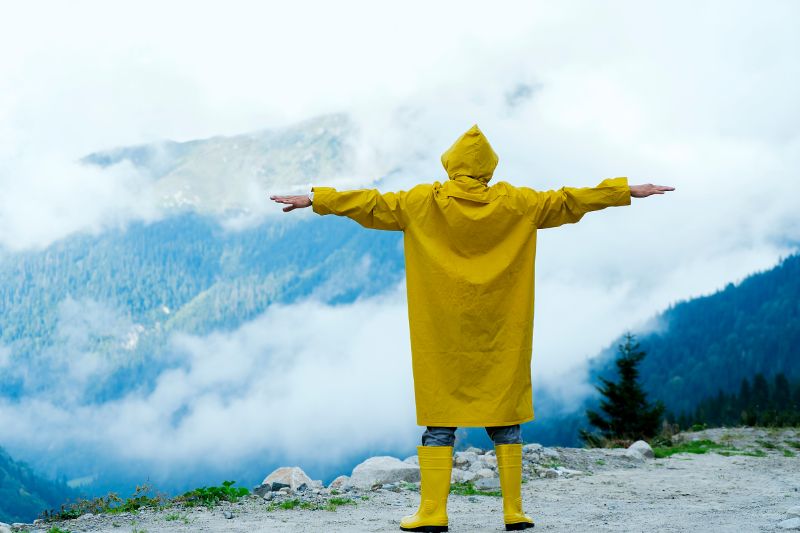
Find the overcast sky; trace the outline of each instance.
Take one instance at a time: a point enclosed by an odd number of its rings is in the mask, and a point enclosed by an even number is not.
[[[534,361],[534,377],[556,383],[566,392],[586,390],[584,382],[563,376],[629,328],[646,329],[648,318],[674,301],[709,292],[772,264],[795,249],[800,238],[800,98],[798,2],[503,2],[406,2],[389,5],[378,2],[140,2],[126,4],[102,2],[28,2],[5,8],[0,25],[0,243],[14,250],[44,246],[75,231],[100,231],[112,224],[159,216],[140,175],[125,166],[107,172],[76,166],[75,159],[97,149],[164,139],[185,140],[287,125],[323,113],[348,111],[359,125],[358,163],[352,170],[353,186],[366,185],[396,169],[401,171],[380,183],[387,191],[446,178],[437,158],[461,132],[478,122],[501,158],[494,179],[539,188],[592,185],[610,176],[676,186],[676,192],[587,216],[580,224],[539,233]],[[405,308],[401,290],[391,298],[367,301],[348,308],[353,317],[376,316],[374,327],[392,328]],[[356,369],[375,335],[360,327],[330,327],[328,346],[348,339]],[[376,402],[375,413],[408,404],[409,388]],[[408,440],[409,412],[383,431]],[[176,340],[187,355],[202,352],[203,339]],[[275,309],[272,323],[282,323],[299,311]],[[331,320],[330,308],[317,307],[318,320]],[[394,378],[376,369],[371,375],[387,384]],[[153,432],[152,454],[165,434]],[[10,358],[0,345],[0,367]]]

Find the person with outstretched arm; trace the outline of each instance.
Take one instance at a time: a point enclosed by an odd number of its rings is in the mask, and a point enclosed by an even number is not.
[[[484,427],[494,443],[503,498],[504,521],[507,531],[534,527],[533,519],[523,513],[521,496],[522,446],[520,424],[534,419],[531,386],[531,363],[534,309],[534,270],[537,230],[578,222],[587,212],[631,204],[631,198],[642,198],[671,191],[675,188],[648,184],[629,186],[626,177],[607,178],[594,187],[541,191],[500,181],[489,186],[499,158],[479,128],[474,124],[440,157],[449,180],[416,185],[407,191],[381,193],[375,189],[340,191],[330,187],[313,187],[309,195],[271,196],[272,200],[286,205],[284,212],[311,206],[316,214],[347,216],[368,229],[403,231],[408,309],[417,423],[425,428],[418,451],[421,478],[419,511],[401,519],[400,530],[436,532],[449,530],[446,508],[450,486],[456,427]]]

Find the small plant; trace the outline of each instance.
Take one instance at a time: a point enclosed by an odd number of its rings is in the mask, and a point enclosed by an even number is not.
[[[719,449],[726,448],[726,446],[707,439],[683,442],[670,447],[657,447],[653,448],[654,456],[657,458],[664,458],[679,453],[703,454],[712,449]]]
[[[330,498],[323,508],[328,511],[336,511],[340,506],[349,505],[356,505],[355,501],[349,498]]]
[[[601,466],[606,464],[605,460],[601,459],[597,459],[596,462],[597,465],[601,465]]]
[[[419,486],[414,483],[404,481],[399,484],[401,489],[418,492],[419,490]]]
[[[795,448],[800,450],[800,441],[794,440],[787,440],[786,443],[791,446]]]
[[[190,523],[189,522],[188,516],[184,514],[183,515],[178,513],[170,513],[165,516],[165,520],[168,521],[176,521],[180,520],[184,522],[186,524]]]
[[[59,528],[54,526],[49,529],[48,529],[47,533],[72,533],[68,530]]]
[[[787,449],[784,449],[783,451],[783,455],[786,457],[795,457],[796,455],[795,453]]]
[[[87,513],[100,514],[128,512],[135,513],[140,509],[145,507],[158,509],[166,505],[169,500],[163,495],[155,493],[152,487],[148,483],[136,487],[134,495],[124,500],[115,493],[111,492],[106,496],[90,499],[79,499],[74,502],[62,505],[60,511],[46,510],[39,517],[48,521],[75,519]]]
[[[339,495],[340,493],[341,492],[336,489],[333,489],[330,491],[331,495]]]
[[[208,507],[212,507],[221,501],[236,502],[242,497],[250,494],[249,489],[242,487],[233,487],[236,481],[224,481],[222,486],[201,487],[188,492],[176,498],[175,501],[182,503],[187,506],[198,505],[202,505]]]
[[[707,425],[706,423],[698,424],[700,423],[696,423],[691,426],[690,431],[697,432],[697,431],[701,431],[707,429]]]
[[[756,442],[765,448],[772,450],[777,450],[778,446],[772,442],[758,439],[757,438]]]
[[[471,482],[458,482],[451,484],[451,488],[450,493],[457,495],[464,495],[468,496],[472,495],[493,496],[502,496],[501,491],[486,491],[475,488],[474,484]]]

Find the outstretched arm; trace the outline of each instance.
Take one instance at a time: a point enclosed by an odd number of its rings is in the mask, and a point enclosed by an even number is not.
[[[276,202],[290,204],[282,209],[287,212],[297,208],[312,206],[314,212],[321,215],[332,214],[349,217],[365,227],[373,229],[392,230],[403,230],[406,224],[405,215],[405,191],[381,193],[375,189],[364,189],[339,192],[330,187],[313,187],[313,202],[307,195],[293,196],[270,196]]]
[[[556,227],[564,224],[577,222],[587,213],[608,207],[630,205],[632,197],[642,198],[655,194],[662,194],[675,188],[649,184],[629,186],[626,177],[604,179],[597,187],[578,188],[566,187],[557,190],[545,191],[540,191],[524,188],[531,206],[535,223],[537,228],[545,228]]]

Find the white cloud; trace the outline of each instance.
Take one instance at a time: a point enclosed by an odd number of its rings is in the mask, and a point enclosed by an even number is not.
[[[171,340],[173,355],[151,391],[135,390],[118,399],[99,404],[84,401],[85,393],[105,378],[92,372],[92,350],[78,357],[70,349],[51,354],[36,378],[58,384],[17,402],[0,401],[0,427],[4,427],[2,444],[17,456],[41,462],[45,451],[53,458],[78,454],[97,457],[94,463],[116,465],[139,464],[173,481],[188,470],[221,470],[255,456],[298,462],[308,467],[334,465],[360,452],[372,449],[410,449],[420,437],[415,421],[404,284],[384,294],[346,305],[328,306],[311,299],[297,304],[272,306],[265,314],[234,331],[199,337],[177,333]],[[121,340],[130,325],[118,320],[73,320],[67,309],[60,329],[79,346],[104,335]],[[80,470],[81,462],[60,467],[77,476],[96,474]],[[87,367],[93,380],[73,370]],[[92,302],[83,302],[84,308],[100,308]],[[150,362],[161,367],[163,361]]]

